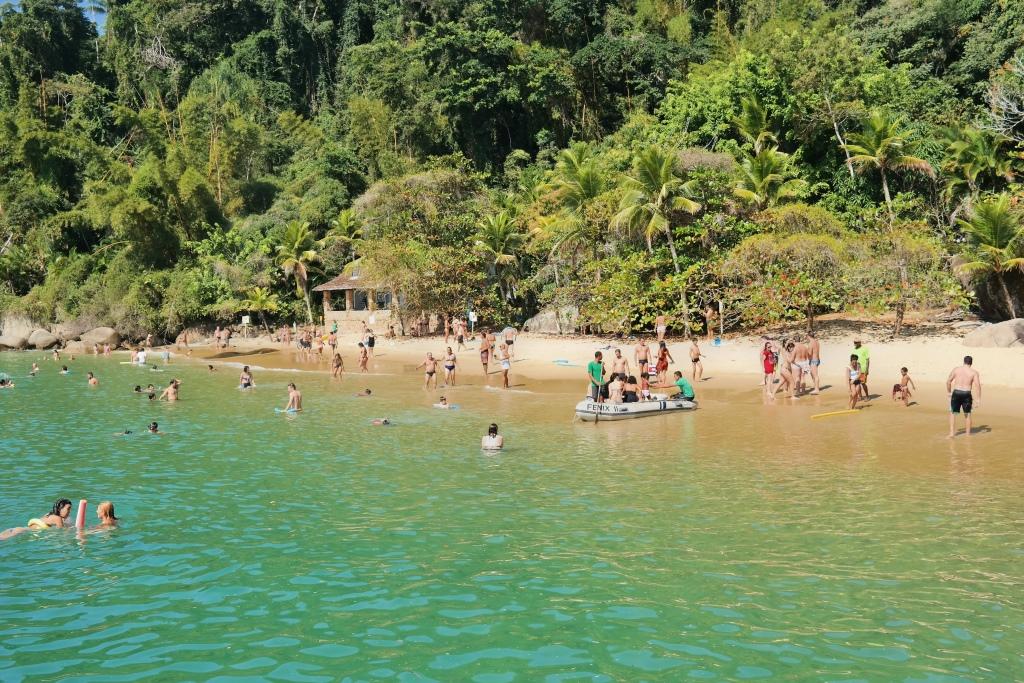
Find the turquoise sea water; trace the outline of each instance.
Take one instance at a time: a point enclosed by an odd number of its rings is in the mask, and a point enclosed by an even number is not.
[[[414,376],[331,380],[311,373],[257,371],[258,389],[240,393],[232,367],[210,375],[200,365],[153,373],[106,360],[78,359],[66,378],[48,360],[37,379],[23,378],[36,354],[5,354],[0,368],[16,378],[17,389],[0,392],[0,529],[46,513],[55,498],[90,499],[90,525],[99,500],[113,499],[124,525],[111,533],[37,532],[0,542],[0,680],[407,681],[677,681],[682,680],[1007,681],[1024,679],[1024,545],[1019,471],[1011,442],[975,440],[974,450],[922,444],[941,466],[889,467],[886,430],[844,431],[819,444],[775,427],[769,415],[729,416],[712,400],[694,414],[597,427],[570,422],[575,395],[509,394],[469,386],[448,394],[460,410],[436,411]],[[180,404],[155,404],[130,392],[133,384],[165,383],[173,374],[184,379]],[[498,456],[481,453],[478,438],[492,419],[500,421],[510,447]],[[298,416],[277,415],[287,381],[299,381],[308,411]],[[126,427],[140,433],[154,419],[166,435],[111,436]],[[363,385],[375,388],[372,400],[351,397]],[[368,421],[386,414],[396,425],[374,428]],[[96,369],[101,387],[86,387],[87,369]]]

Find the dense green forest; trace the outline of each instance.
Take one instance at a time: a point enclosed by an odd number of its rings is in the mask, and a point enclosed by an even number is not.
[[[646,328],[660,311],[699,331],[705,306],[722,302],[729,327],[754,327],[839,311],[893,316],[924,309],[974,308],[995,319],[1022,314],[1024,243],[1017,176],[1024,168],[1024,2],[997,0],[110,0],[82,9],[72,0],[23,0],[0,11],[0,309],[47,322],[81,319],[114,325],[126,334],[173,333],[189,325],[236,320],[242,311],[299,323],[317,314],[310,288],[354,265],[402,296],[402,318],[424,311],[455,313],[472,306],[488,322],[520,321],[544,308],[576,306],[586,323],[610,332]]]

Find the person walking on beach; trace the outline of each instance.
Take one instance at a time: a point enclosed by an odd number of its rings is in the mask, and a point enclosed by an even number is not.
[[[667,327],[666,316],[663,314],[659,314],[655,320],[655,324],[658,342],[663,342],[667,331]]]
[[[340,354],[335,353],[332,360],[332,366],[331,373],[332,377],[340,379],[344,370],[344,365],[343,360]]]
[[[628,376],[629,365],[627,359],[623,357],[620,349],[615,349],[614,353],[614,357],[612,361],[612,373],[621,375],[624,377]]]
[[[674,359],[671,355],[665,342],[660,340],[656,367],[658,386],[667,386],[667,379],[670,363],[674,363]]]
[[[366,348],[363,342],[358,342],[359,352],[359,364],[360,372],[366,373],[368,370],[367,366],[368,362],[368,353]]]
[[[443,365],[445,372],[445,387],[451,386],[455,386],[455,372],[457,359],[451,347],[447,346],[446,353]]]
[[[431,352],[427,352],[424,362],[417,366],[417,369],[423,368],[425,372],[425,376],[424,389],[429,389],[432,381],[435,390],[437,387],[437,383],[436,370],[437,362],[434,358]]]
[[[946,387],[950,400],[949,432],[948,437],[952,438],[956,435],[955,424],[957,414],[962,411],[965,416],[965,435],[970,436],[972,432],[972,411],[976,404],[980,402],[982,390],[980,375],[973,367],[973,357],[965,356],[963,360],[963,365],[953,369],[947,379]]]
[[[769,399],[774,399],[775,395],[775,385],[776,355],[773,349],[771,341],[765,341],[760,355],[764,377],[763,381],[765,393]]]
[[[503,342],[499,347],[499,359],[502,372],[503,388],[507,389],[510,388],[509,379],[509,373],[512,360],[511,351],[508,345]]]
[[[369,356],[372,357],[374,356],[375,341],[375,335],[372,329],[368,328],[366,338],[366,346]]]
[[[302,411],[302,393],[297,388],[293,382],[288,384],[288,401],[284,411],[298,412]]]
[[[909,400],[912,396],[911,389],[916,391],[916,387],[909,375],[908,368],[902,366],[900,380],[893,387],[892,400],[902,400],[904,406],[909,406]]]
[[[866,400],[870,398],[867,384],[870,368],[870,356],[869,351],[866,346],[863,346],[861,341],[855,339],[853,355],[857,355],[862,376],[860,386],[862,397]]]
[[[808,333],[808,346],[810,358],[809,360],[810,372],[813,382],[814,389],[810,394],[815,395],[820,394],[820,386],[819,369],[821,364],[820,347],[820,343],[814,331]]]
[[[690,347],[689,351],[692,367],[692,375],[694,383],[700,382],[703,374],[703,367],[701,359],[703,355],[700,350],[696,335],[690,337]]]
[[[331,350],[330,352],[332,356],[336,354],[337,340],[337,336],[336,331],[332,330],[328,336],[328,345]]]
[[[591,399],[601,404],[602,400],[601,388],[604,382],[603,378],[605,370],[603,362],[603,356],[602,352],[598,351],[594,355],[594,360],[589,362],[587,366],[587,375],[590,386]]]
[[[848,408],[852,410],[856,408],[861,395],[860,388],[862,382],[861,378],[862,374],[857,354],[851,354],[850,359],[850,363],[846,369],[846,383],[848,388],[849,398]]]

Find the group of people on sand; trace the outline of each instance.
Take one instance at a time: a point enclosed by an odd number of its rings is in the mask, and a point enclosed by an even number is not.
[[[11,528],[0,532],[0,540],[8,539],[28,531],[36,531],[65,528],[69,527],[69,519],[72,508],[71,500],[64,498],[59,498],[53,505],[50,512],[39,517],[29,519],[25,526]],[[113,528],[118,525],[119,519],[115,514],[114,505],[109,501],[103,501],[97,507],[96,513],[99,523],[89,531],[99,531]]]
[[[440,361],[432,352],[427,352],[423,362],[415,367],[424,371],[424,389],[437,389],[438,363],[444,371],[444,387],[456,386],[456,372],[458,365],[456,351],[462,348],[466,348],[465,343],[467,332],[464,321],[457,317],[445,322],[446,349]],[[489,330],[481,330],[478,339],[479,356],[485,379],[490,374],[489,367],[494,360],[500,364],[503,388],[510,388],[509,374],[514,358],[514,347],[518,334],[516,328],[509,326],[502,330],[499,337]],[[447,344],[452,335],[456,339],[456,350]]]
[[[821,363],[821,355],[820,342],[814,332],[809,332],[805,335],[778,341],[766,337],[759,355],[763,373],[762,382],[765,396],[773,401],[779,391],[787,392],[789,398],[795,398],[806,392],[812,395],[820,394],[820,381],[819,370]]]

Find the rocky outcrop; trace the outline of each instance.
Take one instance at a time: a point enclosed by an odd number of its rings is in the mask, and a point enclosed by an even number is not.
[[[970,332],[963,340],[964,346],[980,348],[1001,348],[1020,347],[1024,346],[1024,319],[1016,318],[999,323],[985,325]]]
[[[20,350],[26,348],[28,341],[27,337],[16,334],[5,334],[0,336],[0,350]]]
[[[27,341],[29,345],[39,350],[48,349],[58,344],[59,338],[55,335],[44,329],[37,329],[32,332]]]
[[[527,332],[545,334],[570,334],[576,331],[578,325],[579,311],[574,307],[564,307],[560,309],[550,309],[542,311],[526,321],[523,325],[523,330]]]
[[[102,346],[109,343],[112,348],[117,346],[120,342],[120,336],[113,328],[107,327],[98,327],[84,333],[80,336],[80,340],[88,346],[95,344]]]
[[[34,330],[39,328],[40,325],[23,316],[14,314],[9,314],[3,317],[2,325],[0,323],[0,334],[28,338]]]
[[[92,328],[96,321],[90,321],[72,320],[71,322],[59,323],[50,326],[50,331],[64,341],[68,341],[78,339],[83,333]]]

